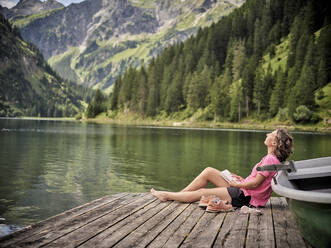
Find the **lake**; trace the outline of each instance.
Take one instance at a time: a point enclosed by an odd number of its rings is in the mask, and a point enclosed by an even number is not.
[[[14,229],[28,225],[103,196],[121,192],[144,192],[149,191],[151,187],[162,190],[178,191],[185,187],[189,182],[207,166],[211,166],[221,170],[226,168],[235,173],[245,177],[250,173],[251,169],[267,152],[264,142],[266,131],[235,130],[182,128],[168,128],[133,126],[124,126],[62,121],[0,119],[0,221],[2,228],[2,235]],[[299,160],[327,156],[331,156],[331,134],[292,132],[295,142],[295,152],[290,159]]]

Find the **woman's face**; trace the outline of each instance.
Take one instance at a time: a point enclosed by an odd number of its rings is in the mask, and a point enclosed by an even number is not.
[[[264,142],[265,145],[268,146],[275,146],[276,144],[276,142],[277,130],[272,131],[274,132],[268,133],[266,134],[266,138]]]

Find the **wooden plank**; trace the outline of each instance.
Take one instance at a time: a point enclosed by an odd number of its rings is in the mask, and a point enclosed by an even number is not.
[[[246,243],[245,247],[248,248],[267,247],[274,248],[275,246],[274,232],[273,227],[272,214],[271,210],[270,199],[263,210],[262,208],[262,215],[257,215],[251,214],[249,218],[249,223],[247,232]]]
[[[78,229],[77,229],[70,233],[56,240],[45,246],[46,247],[64,247],[68,248],[75,247],[85,242],[90,239],[119,222],[143,208],[147,206],[156,200],[151,194],[146,194],[145,196],[140,198],[135,201],[106,215]]]
[[[83,248],[84,247],[88,248],[93,247],[97,247],[102,248],[111,247],[120,241],[152,217],[161,211],[168,206],[172,202],[161,202],[157,200],[125,219],[112,226],[96,236],[79,246],[79,247]]]
[[[286,202],[285,198],[281,197],[271,198],[271,204],[273,219],[275,233],[276,247],[306,247],[305,243],[298,230],[295,221],[288,208],[287,202]]]
[[[84,214],[94,209],[110,203],[114,201],[130,195],[127,193],[119,193],[119,194],[107,196],[104,197],[74,208],[66,211],[57,215],[51,217],[47,219],[31,225],[24,228],[16,232],[10,234],[6,236],[0,238],[0,247],[8,247],[16,243],[34,235],[39,232],[43,232],[45,229],[49,228],[49,225],[55,223],[63,222],[70,218]]]
[[[214,241],[223,222],[224,218],[226,214],[224,213],[211,213],[205,212],[203,216],[199,219],[199,221],[187,238],[181,246],[182,247],[211,247]]]
[[[38,233],[15,244],[15,247],[34,247],[44,245],[49,243],[89,223],[117,209],[122,207],[131,202],[141,197],[141,194],[129,194],[123,198],[114,200],[110,203],[97,208],[93,209],[93,211],[88,211],[87,213],[64,220],[59,220],[60,224],[56,223],[50,223],[49,227],[41,232]]]
[[[164,209],[159,213],[154,216],[121,241],[113,247],[144,247],[146,246],[179,215],[180,215],[183,210],[189,206],[189,204],[185,204],[177,202],[172,202],[168,207]]]
[[[229,212],[226,216],[219,234],[215,242],[215,247],[244,247],[246,233],[246,229],[249,215],[247,214],[244,215],[239,213],[238,209],[236,212]]]
[[[205,212],[203,209],[198,207],[197,204],[190,204],[196,206],[194,210],[190,216],[187,219],[175,232],[165,244],[164,247],[168,247],[170,248],[175,247],[179,247],[184,241],[193,229],[198,222],[199,220]]]
[[[187,234],[191,231],[193,227],[197,222],[199,218],[203,215],[204,211],[195,204],[192,203],[167,227],[164,231],[149,244],[148,248],[165,247],[178,247],[186,237]],[[166,244],[170,239],[172,240],[167,244]],[[176,237],[176,239],[171,239]],[[187,219],[190,218],[190,221]]]

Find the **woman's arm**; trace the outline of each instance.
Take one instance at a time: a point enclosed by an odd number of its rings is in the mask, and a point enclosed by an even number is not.
[[[252,189],[256,188],[262,184],[262,183],[265,179],[265,177],[259,173],[258,173],[255,178],[254,180],[247,182],[237,183],[233,181],[229,182],[229,184],[231,187],[235,187],[248,189]]]

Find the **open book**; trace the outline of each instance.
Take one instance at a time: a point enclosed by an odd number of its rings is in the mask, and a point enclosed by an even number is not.
[[[221,171],[221,176],[228,182],[232,181],[236,182],[240,182],[236,179],[238,178],[233,177],[229,170],[226,169],[226,170]]]

